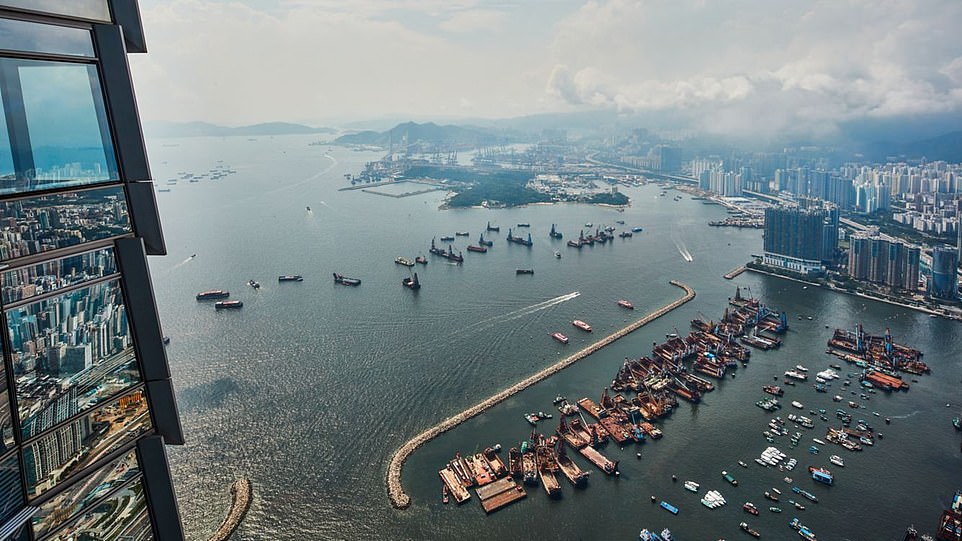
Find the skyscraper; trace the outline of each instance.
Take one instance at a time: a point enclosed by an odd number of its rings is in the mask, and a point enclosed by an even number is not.
[[[68,539],[181,540],[183,535],[166,459],[165,444],[184,443],[145,256],[166,253],[126,54],[146,52],[136,0],[0,0],[0,95],[4,123],[0,131],[0,321],[4,331],[0,385],[0,538],[21,541]]]
[[[764,257],[765,264],[788,269],[804,274],[815,273],[822,271],[822,263],[834,261],[837,242],[837,211],[818,208],[782,207],[770,207],[765,210]]]
[[[946,300],[956,300],[958,296],[959,283],[957,274],[958,268],[958,253],[955,247],[948,245],[941,245],[933,247],[931,275],[928,284],[928,294],[934,298]]]

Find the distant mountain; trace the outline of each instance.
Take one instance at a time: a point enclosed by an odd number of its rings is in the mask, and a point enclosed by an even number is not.
[[[322,127],[317,128],[299,124],[280,122],[272,122],[236,127],[227,127],[204,122],[171,122],[155,121],[153,122],[145,122],[144,129],[146,135],[156,137],[226,136],[261,136],[284,135],[313,134],[334,134],[337,130]]]
[[[389,130],[380,132],[369,130],[343,135],[334,140],[334,144],[355,145],[370,145],[386,147],[392,143],[398,145],[406,140],[410,144],[468,145],[473,146],[480,146],[518,141],[518,135],[504,133],[499,131],[471,126],[447,125],[439,125],[432,122],[420,124],[413,122],[405,122],[397,125]]]
[[[870,157],[880,161],[888,157],[895,157],[910,160],[916,160],[924,157],[928,161],[946,161],[956,163],[962,162],[962,131],[953,131],[935,137],[904,143],[896,144],[888,142],[877,142],[868,146],[865,153]]]

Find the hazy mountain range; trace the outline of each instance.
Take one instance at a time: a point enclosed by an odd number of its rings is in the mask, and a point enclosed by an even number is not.
[[[261,136],[307,134],[333,134],[338,130],[322,127],[312,127],[300,124],[281,122],[272,122],[236,127],[227,127],[199,121],[193,122],[179,122],[149,121],[144,123],[144,131],[147,136],[156,137],[184,137],[207,136]]]

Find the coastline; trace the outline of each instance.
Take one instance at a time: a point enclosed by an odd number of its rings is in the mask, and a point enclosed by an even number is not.
[[[696,294],[692,287],[671,279],[670,284],[683,289],[685,295],[668,304],[649,313],[640,319],[571,355],[480,402],[458,413],[423,431],[400,446],[392,456],[388,466],[386,482],[391,505],[397,509],[405,509],[410,506],[411,500],[404,490],[401,480],[403,466],[410,455],[420,447],[440,435],[454,428],[529,387],[557,373],[571,365],[681,306],[694,298]]]

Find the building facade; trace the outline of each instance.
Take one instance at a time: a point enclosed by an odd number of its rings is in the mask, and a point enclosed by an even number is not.
[[[820,272],[824,263],[834,262],[837,246],[838,222],[838,210],[821,208],[816,206],[806,207],[785,206],[766,208],[765,213],[764,250],[764,261],[767,265],[785,268],[805,274]]]
[[[952,245],[942,245],[933,247],[931,273],[928,283],[928,292],[933,298],[945,300],[957,300],[959,295],[958,264],[958,251]]]
[[[126,54],[147,52],[136,0],[0,0],[0,100],[3,110],[0,132],[0,318],[3,365],[0,380],[0,541],[93,540],[180,540],[183,536],[164,445],[184,443],[145,256],[165,254],[165,248]]]
[[[850,237],[850,246],[848,256],[848,275],[854,279],[885,285],[889,287],[911,291],[918,290],[921,250],[917,247],[877,236],[865,234],[855,234]]]

